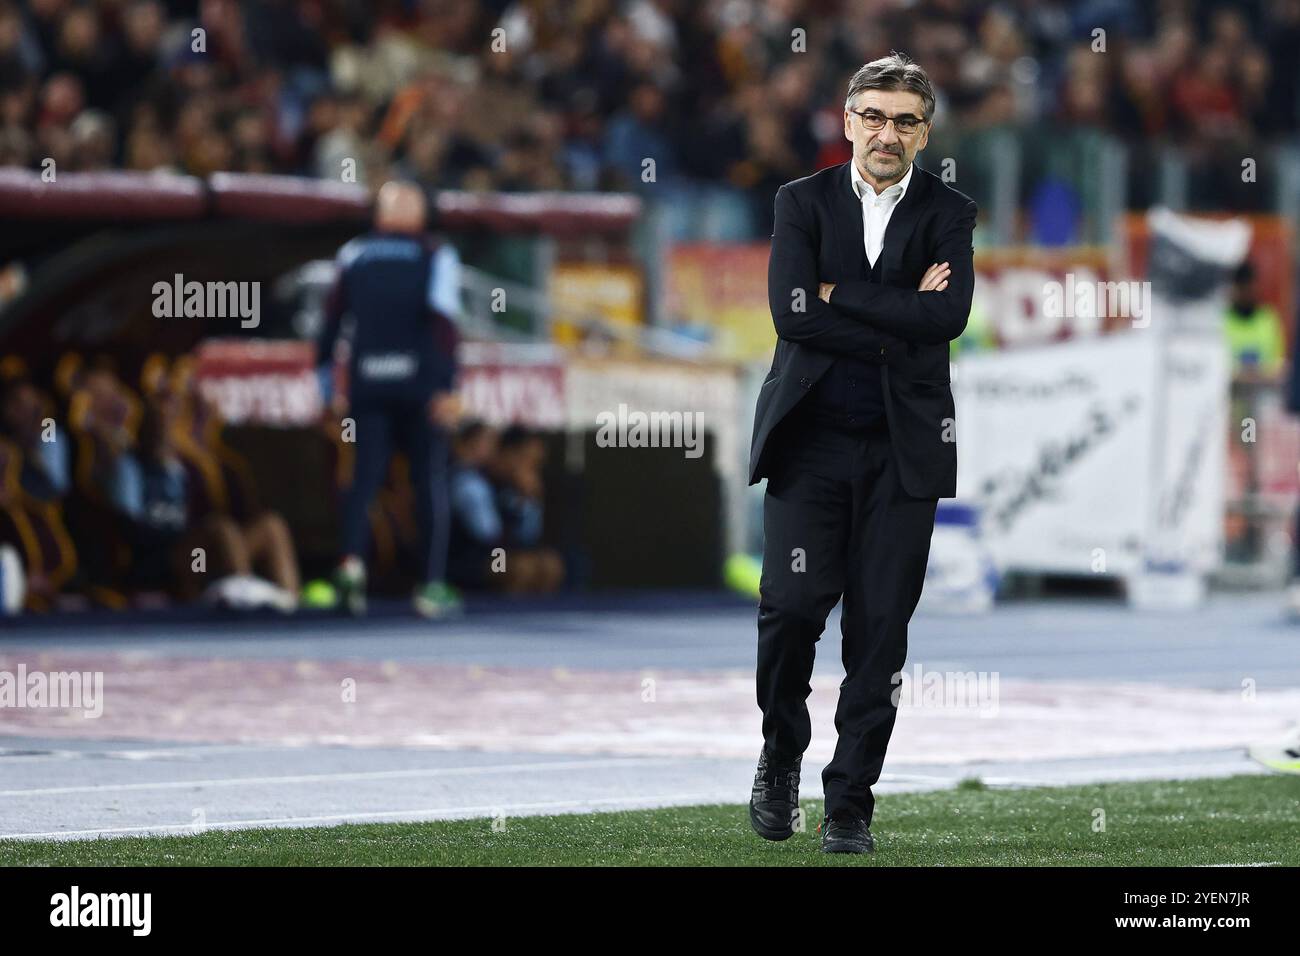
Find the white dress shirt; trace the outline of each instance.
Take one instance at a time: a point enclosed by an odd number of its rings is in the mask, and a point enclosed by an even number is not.
[[[873,268],[882,249],[886,228],[895,208],[905,193],[912,175],[912,164],[909,163],[907,171],[900,181],[888,187],[878,194],[875,190],[860,174],[856,162],[850,161],[852,186],[862,208],[864,244],[869,266]]]

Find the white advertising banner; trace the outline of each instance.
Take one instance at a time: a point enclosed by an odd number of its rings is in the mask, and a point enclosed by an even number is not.
[[[1226,491],[1226,444],[1230,363],[1222,338],[1215,334],[1179,334],[1164,338],[1161,398],[1153,437],[1158,472],[1145,552],[1151,565],[1184,566],[1190,571],[1205,573],[1217,568],[1222,561],[1224,528],[1223,514]]]
[[[1208,568],[1217,555],[1222,513],[1223,429],[1227,391],[1212,341],[1173,339],[1143,328],[1096,339],[962,358],[954,378],[959,440],[958,499],[979,507],[984,541],[1000,570],[1129,576],[1143,569],[1151,555],[1152,536],[1159,527],[1163,553],[1195,551],[1197,568]]]

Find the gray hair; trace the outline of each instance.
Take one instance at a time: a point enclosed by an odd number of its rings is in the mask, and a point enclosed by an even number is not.
[[[930,80],[924,69],[904,54],[897,51],[891,51],[890,55],[870,62],[860,67],[850,80],[844,109],[851,109],[855,95],[866,90],[903,91],[919,94],[923,102],[923,118],[927,123],[933,118],[935,107],[935,98]]]

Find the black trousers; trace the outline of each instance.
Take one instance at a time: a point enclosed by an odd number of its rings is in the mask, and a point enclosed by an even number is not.
[[[900,485],[886,430],[864,434],[802,423],[785,436],[767,487],[764,505],[764,550],[758,619],[757,695],[766,750],[779,761],[801,756],[810,742],[811,728],[807,705],[816,646],[832,608],[843,598],[841,655],[845,674],[834,719],[838,737],[834,756],[823,772],[826,813],[848,812],[871,820],[875,802],[870,788],[878,781],[896,716],[893,694],[906,659],[908,623],[922,590],[938,500],[907,497]]]
[[[392,453],[395,448],[402,450],[409,460],[419,552],[423,557],[416,576],[421,583],[444,580],[446,576],[450,520],[449,471],[449,440],[446,432],[430,423],[425,402],[370,404],[350,408],[349,414],[355,419],[355,461],[353,481],[346,495],[343,514],[343,544],[345,553],[366,556],[368,548],[368,510],[387,476]]]

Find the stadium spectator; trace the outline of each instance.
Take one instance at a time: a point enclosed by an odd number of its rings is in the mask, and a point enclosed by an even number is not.
[[[606,159],[615,174],[615,183],[622,188],[646,189],[657,183],[671,183],[678,171],[676,146],[666,116],[667,108],[663,91],[651,83],[641,83],[634,89],[627,105],[610,119],[606,133],[605,150]],[[654,161],[653,169],[647,167],[647,161]]]

